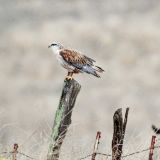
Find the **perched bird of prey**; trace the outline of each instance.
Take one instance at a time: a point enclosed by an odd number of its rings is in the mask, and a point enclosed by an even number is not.
[[[157,134],[160,134],[160,128],[158,128],[154,125],[152,125],[152,127],[153,131]]]
[[[58,60],[63,67],[68,70],[68,74],[66,78],[67,80],[72,79],[73,74],[82,73],[86,73],[91,74],[99,78],[100,76],[101,75],[97,74],[105,71],[100,67],[94,65],[95,61],[95,60],[92,59],[73,50],[65,49],[61,44],[57,43],[52,43],[52,44],[47,47],[50,48],[51,48],[53,52],[56,56]]]

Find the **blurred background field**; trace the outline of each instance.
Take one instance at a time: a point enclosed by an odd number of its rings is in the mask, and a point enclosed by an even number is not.
[[[78,50],[96,60],[98,65],[105,69],[105,72],[100,79],[84,74],[79,75],[74,78],[83,86],[76,102],[73,114],[72,124],[63,149],[65,154],[61,158],[66,160],[66,154],[71,157],[67,159],[75,159],[90,151],[97,130],[102,131],[102,139],[101,150],[105,152],[109,149],[112,137],[112,116],[116,108],[120,107],[125,108],[129,106],[130,108],[126,139],[126,153],[134,150],[140,146],[148,147],[152,133],[151,128],[152,123],[160,126],[160,44],[160,1],[156,0],[120,0],[122,1],[110,0],[63,0],[59,1],[51,0],[46,1],[40,0],[16,0],[12,1],[6,0],[0,0],[0,106],[0,149],[8,149],[15,142],[19,143],[22,149],[28,153],[34,153],[34,156],[38,156],[45,157],[48,145],[48,140],[53,122],[55,113],[59,100],[66,71],[60,67],[54,56],[48,46],[52,41],[61,42],[65,47]],[[131,150],[127,151],[129,143],[133,140]],[[67,150],[67,148],[69,144],[70,150]]]

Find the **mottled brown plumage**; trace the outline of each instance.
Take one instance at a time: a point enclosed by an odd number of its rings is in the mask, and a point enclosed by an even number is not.
[[[52,47],[53,52],[55,53],[58,60],[63,67],[68,70],[68,74],[67,76],[72,78],[73,73],[81,73],[85,72],[86,73],[91,74],[97,77],[101,77],[100,76],[98,73],[98,72],[100,73],[104,71],[102,68],[94,65],[95,61],[95,60],[84,55],[79,53],[79,52],[73,50],[65,49],[62,45],[53,43],[55,44],[51,44],[50,47]]]
[[[64,49],[60,51],[60,55],[62,56],[65,61],[74,63],[87,64],[93,65],[93,61],[94,62],[96,61],[90,58],[75,51],[66,49]]]

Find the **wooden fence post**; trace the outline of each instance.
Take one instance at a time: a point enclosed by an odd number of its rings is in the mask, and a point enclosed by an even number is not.
[[[112,143],[112,160],[121,160],[122,150],[123,146],[123,142],[126,128],[128,116],[129,108],[126,109],[126,111],[124,120],[123,122],[122,108],[118,109],[114,114],[113,119],[114,125],[114,129]]]
[[[150,148],[149,156],[149,160],[153,160],[153,154],[155,142],[156,136],[152,136]]]
[[[18,144],[16,142],[13,147],[12,156],[12,160],[17,160],[18,147]]]
[[[102,133],[98,131],[97,133],[95,142],[92,156],[91,160],[95,160],[98,148],[98,146],[100,142],[101,134]]]
[[[53,128],[52,127],[51,141],[48,152],[47,156],[47,160],[57,160],[59,159],[60,149],[64,139],[66,135],[67,130],[71,122],[72,111],[78,94],[81,88],[81,86],[78,82],[73,79],[71,80],[66,80],[65,79],[63,88],[62,93],[57,111],[56,112]]]

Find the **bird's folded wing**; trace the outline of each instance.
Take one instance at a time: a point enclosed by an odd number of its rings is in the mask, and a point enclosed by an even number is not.
[[[75,51],[71,50],[70,50],[64,49],[66,50],[62,50],[61,49],[60,54],[65,62],[66,62],[71,65],[72,65],[78,69],[80,69],[84,66],[87,65],[91,65],[92,67],[93,63],[94,62],[95,62],[94,60],[90,58]]]

